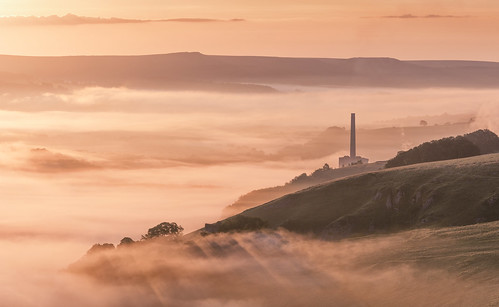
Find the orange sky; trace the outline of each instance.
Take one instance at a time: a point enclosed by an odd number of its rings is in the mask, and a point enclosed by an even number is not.
[[[41,16],[74,14],[91,17],[138,19],[206,18],[226,20],[234,18],[246,19],[241,22],[185,22],[73,25],[0,25],[0,54],[40,55],[115,54],[143,54],[185,51],[198,51],[209,54],[262,55],[330,57],[385,56],[407,59],[462,59],[499,61],[499,38],[495,31],[499,26],[499,2],[490,0],[434,1],[384,0],[375,2],[366,0],[346,0],[332,1],[320,0],[300,1],[292,0],[252,1],[206,0],[179,1],[167,0],[109,0],[105,1],[89,0],[85,1],[51,0],[0,0],[0,16]]]

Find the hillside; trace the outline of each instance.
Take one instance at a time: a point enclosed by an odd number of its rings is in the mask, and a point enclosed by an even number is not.
[[[270,201],[291,193],[322,183],[332,180],[358,174],[383,169],[385,165],[385,162],[377,162],[363,165],[358,165],[346,168],[336,168],[336,169],[325,167],[318,169],[309,175],[305,173],[301,174],[285,184],[280,186],[271,187],[255,190],[241,196],[236,202],[224,208],[223,213],[223,217],[228,217],[239,213],[245,210]]]
[[[499,220],[499,154],[490,154],[476,157],[439,162],[426,163],[368,173],[330,182],[287,195],[257,207],[245,211],[240,215],[261,219],[272,228],[283,227],[293,231],[305,233],[311,232],[329,238],[339,238],[354,235],[361,235],[392,232],[422,227],[467,225],[482,222]]]
[[[50,87],[60,90],[89,86],[143,88],[147,89],[204,90],[247,92],[272,92],[271,84],[334,87],[340,86],[357,87],[383,87],[406,88],[436,87],[497,88],[499,83],[499,63],[491,62],[457,61],[402,61],[390,58],[359,58],[343,59],[321,58],[293,58],[253,56],[223,56],[205,55],[197,52],[136,56],[78,56],[52,57],[0,56],[0,74],[12,74],[25,76],[21,87],[33,84],[45,84]],[[19,90],[19,83],[11,89]]]
[[[386,166],[388,168],[426,162],[440,161],[444,160],[455,159],[499,152],[499,137],[494,133],[488,130],[480,130],[470,133],[461,136],[453,137],[449,137],[424,143],[407,151],[398,152],[397,156],[387,161]]]
[[[419,144],[430,140],[468,132],[471,128],[468,122],[430,126],[395,127],[372,129],[357,129],[357,135],[360,151],[369,153],[369,157],[374,161],[384,159],[393,155],[394,151],[406,144]],[[241,196],[233,203],[225,208],[222,215],[224,218],[241,212],[247,209],[311,186],[335,179],[377,170],[384,167],[385,161],[340,169],[318,169],[309,175],[304,173],[282,185],[254,190]],[[329,127],[305,143],[286,147],[280,150],[279,155],[298,156],[317,159],[348,149],[349,131],[339,127]],[[478,139],[487,142],[487,151],[495,143],[485,136]]]

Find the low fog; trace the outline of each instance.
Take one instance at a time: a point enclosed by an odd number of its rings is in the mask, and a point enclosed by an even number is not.
[[[146,290],[125,284],[121,289],[102,287],[97,290],[92,282],[73,284],[57,273],[82,255],[95,242],[117,242],[124,236],[137,237],[147,229],[165,220],[176,221],[189,232],[219,219],[222,209],[250,190],[281,184],[304,172],[309,173],[326,163],[337,168],[337,158],[347,154],[350,112],[357,113],[358,153],[374,161],[389,159],[399,151],[432,139],[488,128],[499,133],[498,90],[427,89],[423,90],[286,88],[284,93],[246,95],[193,92],[170,92],[138,91],[121,88],[88,88],[77,92],[15,95],[7,93],[0,95],[0,191],[4,205],[0,225],[0,259],[4,276],[0,281],[1,295],[9,306],[53,305],[55,298],[75,299],[85,305],[123,303],[130,287],[148,297],[155,286]],[[370,286],[395,294],[401,281],[412,277],[422,293],[448,280],[445,275],[422,277],[412,267],[396,268],[404,273],[392,278],[390,270],[374,278],[362,269],[346,277],[338,273],[322,272],[322,266],[336,261],[340,248],[330,248],[331,254],[317,259],[307,249],[320,251],[321,243],[310,243],[311,247],[301,248],[302,239],[299,244],[290,243],[289,260],[274,256],[253,262],[234,262],[234,282],[227,290],[217,289],[215,303],[246,306],[256,305],[254,301],[238,300],[261,290],[255,280],[276,290],[288,291],[289,298],[314,297],[310,289],[347,304],[355,301],[357,291],[363,291],[368,299]],[[255,283],[244,291],[245,285],[235,294],[238,276],[245,276],[252,265],[263,264],[277,268],[278,272],[256,271],[254,276],[246,276]],[[213,303],[204,293],[214,290],[204,276],[212,273],[195,269],[188,274],[200,274],[199,283],[207,282],[196,305]],[[217,258],[196,260],[175,258],[171,261],[194,261],[194,267],[210,266],[221,261]],[[359,277],[364,288],[350,289],[351,283]],[[407,299],[402,292],[394,300],[394,305]],[[297,284],[288,288],[290,282],[299,273],[301,278]],[[265,297],[269,304],[280,298],[269,294]],[[304,257],[312,257],[311,263],[297,261]],[[86,298],[95,291],[100,292],[97,298]],[[174,300],[188,296],[182,290]],[[372,299],[381,298],[376,290]],[[427,126],[420,126],[421,120],[427,121]],[[444,290],[452,299],[450,288]],[[425,285],[420,278],[432,281]],[[459,282],[456,286],[469,289]]]
[[[395,235],[346,240],[339,242],[327,242],[283,232],[234,234],[192,238],[176,241],[158,239],[119,247],[115,250],[99,251],[86,255],[46,282],[47,292],[34,291],[37,307],[68,303],[74,306],[311,306],[484,306],[499,303],[497,268],[493,265],[497,241],[498,223],[437,230],[418,230]],[[487,238],[477,246],[476,235]],[[12,295],[3,295],[4,302],[11,302]],[[36,282],[25,289],[37,286]]]

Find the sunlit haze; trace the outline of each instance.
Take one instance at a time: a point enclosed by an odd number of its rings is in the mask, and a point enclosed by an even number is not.
[[[133,20],[159,20],[191,18],[191,21],[103,24],[69,24],[44,25],[36,22],[21,25],[5,24],[0,18],[0,54],[34,55],[149,54],[185,51],[197,51],[209,54],[335,57],[378,56],[405,59],[442,59],[499,60],[497,53],[499,42],[495,30],[499,25],[499,5],[494,1],[459,1],[458,5],[453,1],[400,1],[386,0],[374,2],[365,0],[339,1],[240,1],[211,0],[207,1],[111,1],[72,1],[2,0],[0,4],[0,16],[30,16],[45,17],[55,15],[60,17],[70,14],[84,17],[119,18]],[[218,21],[202,22],[204,18]],[[237,22],[228,22],[233,19],[241,19]]]
[[[497,255],[499,208],[499,138],[499,1],[487,0],[309,0],[241,0],[99,0],[0,0],[0,272],[0,305],[17,307],[48,306],[320,306],[332,305],[345,306],[499,306]],[[183,228],[157,235],[154,228],[175,223]],[[388,161],[395,157],[402,161],[391,169]]]

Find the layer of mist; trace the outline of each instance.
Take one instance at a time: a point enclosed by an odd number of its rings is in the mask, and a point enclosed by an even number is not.
[[[499,227],[498,222],[465,227],[436,230],[419,230],[388,236],[373,237],[337,242],[326,242],[282,232],[221,235],[176,242],[160,239],[87,255],[69,268],[69,272],[81,277],[71,281],[96,287],[91,303],[96,305],[121,306],[147,305],[152,306],[301,306],[481,306],[499,304],[499,285],[496,249]]]
[[[337,168],[337,159],[348,152],[349,113],[357,112],[359,134],[358,153],[374,161],[390,159],[399,151],[432,139],[469,132],[481,128],[488,128],[498,133],[498,103],[492,99],[499,93],[495,90],[431,89],[421,90],[340,89],[322,90],[301,88],[301,92],[250,95],[191,92],[140,91],[121,88],[87,88],[76,92],[30,91],[15,95],[4,92],[0,95],[0,192],[4,204],[0,221],[0,262],[3,276],[0,280],[1,296],[6,306],[52,306],[56,300],[81,302],[82,306],[95,304],[106,305],[118,304],[116,296],[127,292],[130,287],[126,286],[119,291],[113,286],[95,286],[93,282],[71,283],[72,277],[57,273],[79,257],[95,242],[117,242],[124,236],[136,237],[146,229],[165,220],[176,221],[189,232],[219,219],[222,209],[236,200],[241,195],[255,189],[283,184],[303,172],[308,173],[327,164]],[[198,303],[210,304],[210,298],[203,297]],[[234,303],[252,304],[235,299]],[[427,121],[427,126],[420,126],[421,120]],[[298,294],[306,290],[295,289]],[[93,298],[89,294],[100,293]]]

